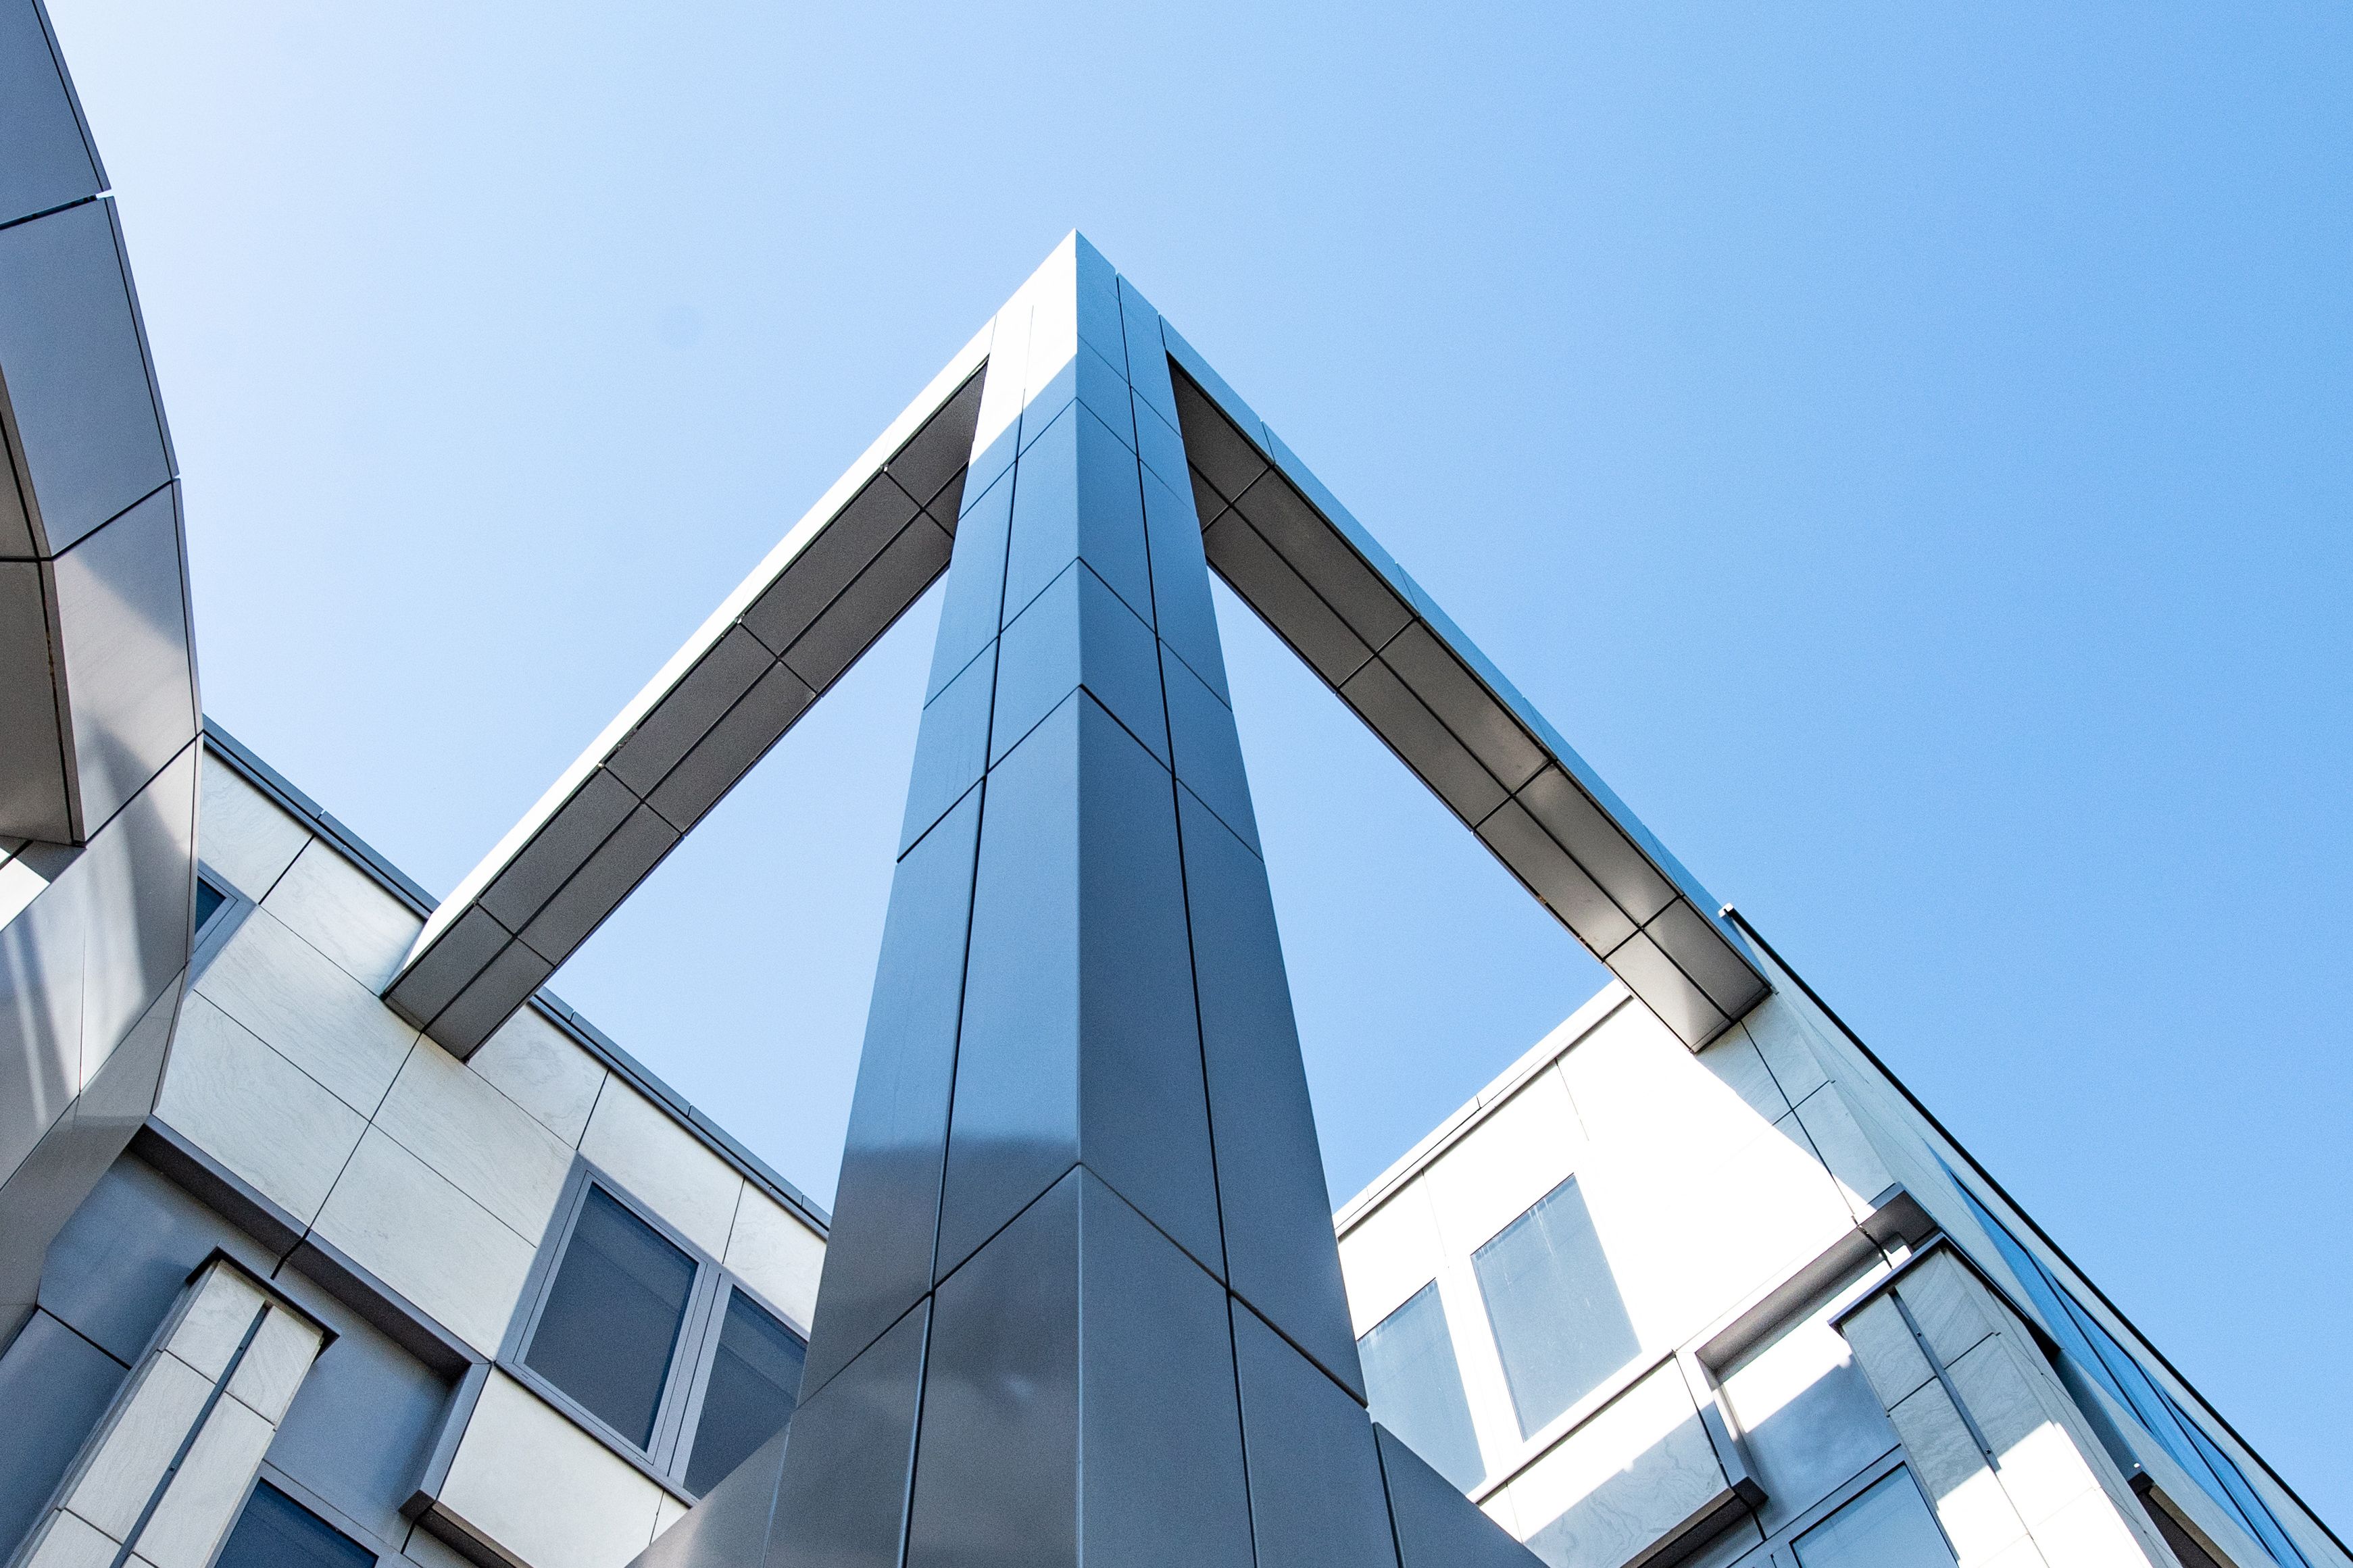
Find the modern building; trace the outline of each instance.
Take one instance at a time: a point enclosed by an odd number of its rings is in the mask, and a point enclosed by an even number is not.
[[[919,1568],[1093,1562],[1211,1568],[2353,1568],[2353,1557],[1734,911],[1711,897],[1208,364],[1083,238],[1068,238],[452,893],[437,900],[220,729],[199,723],[172,459],[98,160],[37,0],[0,0],[0,415],[14,486],[0,511],[0,1550],[12,1568]],[[837,1205],[828,1216],[545,988],[554,971],[909,606],[944,579],[943,607]],[[1333,1219],[1208,587],[1217,571],[1616,978]]]

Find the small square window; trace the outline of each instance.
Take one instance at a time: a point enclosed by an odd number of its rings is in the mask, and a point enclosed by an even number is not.
[[[699,1495],[709,1490],[789,1422],[796,1406],[806,1354],[804,1342],[741,1289],[730,1290],[685,1478],[687,1489]]]
[[[216,914],[232,901],[231,895],[200,875],[195,882],[195,931],[200,935]]]
[[[259,1481],[215,1563],[215,1568],[374,1568],[377,1555],[267,1481]]]

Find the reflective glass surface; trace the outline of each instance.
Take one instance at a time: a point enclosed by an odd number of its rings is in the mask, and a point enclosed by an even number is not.
[[[1457,1489],[1469,1489],[1484,1473],[1437,1287],[1432,1281],[1362,1337],[1358,1344],[1372,1414]]]
[[[709,1490],[789,1421],[795,1409],[807,1349],[798,1338],[740,1290],[731,1291],[686,1476],[687,1489],[700,1494]]]
[[[373,1568],[376,1555],[264,1480],[258,1482],[216,1563],[216,1568]]]
[[[1955,1559],[1908,1472],[1898,1468],[1796,1541],[1795,1551],[1800,1568],[1952,1568]]]
[[[200,932],[212,917],[227,900],[227,895],[200,877],[195,885],[195,929]]]
[[[693,1260],[611,1196],[593,1185],[587,1192],[527,1352],[524,1363],[642,1448],[649,1443],[694,1275]]]
[[[1574,1177],[1547,1194],[1473,1254],[1473,1264],[1524,1436],[1531,1435],[1637,1354],[1638,1342]]]

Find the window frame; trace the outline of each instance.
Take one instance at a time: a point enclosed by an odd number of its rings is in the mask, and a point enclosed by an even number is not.
[[[807,1346],[808,1335],[803,1327],[607,1172],[576,1152],[496,1358],[495,1364],[679,1498],[691,1503],[702,1496],[688,1489],[685,1480],[730,1295],[739,1290]],[[651,1442],[640,1446],[524,1360],[576,1232],[576,1222],[592,1188],[601,1192],[686,1255],[694,1268],[654,1417]]]
[[[202,925],[192,925],[188,983],[192,985],[258,905],[257,900],[200,858],[195,864],[195,877],[224,894],[224,901]]]

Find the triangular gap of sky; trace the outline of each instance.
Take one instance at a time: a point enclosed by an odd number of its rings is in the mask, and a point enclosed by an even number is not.
[[[550,983],[562,996],[820,1204],[833,1197],[940,595],[936,587],[819,703]],[[1606,974],[1260,620],[1219,584],[1219,618],[1333,1197],[1345,1202],[1607,980]]]

